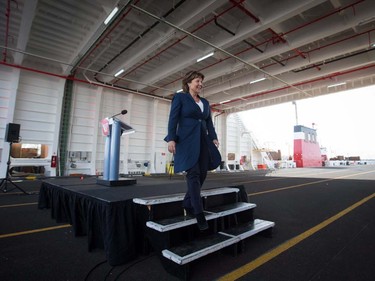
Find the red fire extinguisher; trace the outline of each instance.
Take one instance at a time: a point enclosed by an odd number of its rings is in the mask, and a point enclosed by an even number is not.
[[[54,155],[52,155],[51,160],[51,166],[52,168],[56,168],[57,164],[57,157],[54,153]]]

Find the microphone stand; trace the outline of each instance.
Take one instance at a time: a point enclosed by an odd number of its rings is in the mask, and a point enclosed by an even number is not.
[[[113,118],[119,115],[123,115],[127,114],[127,110],[122,110],[121,112],[110,117],[111,118]]]

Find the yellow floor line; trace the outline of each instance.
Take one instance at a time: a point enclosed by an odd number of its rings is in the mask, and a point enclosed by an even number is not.
[[[58,229],[71,227],[72,226],[68,224],[64,224],[66,225],[63,225],[51,227],[44,228],[31,230],[26,231],[18,232],[13,233],[5,234],[0,235],[0,239],[5,238],[18,236],[30,234],[42,232],[54,230]]]
[[[291,248],[314,234],[337,220],[368,201],[375,197],[375,193],[361,200],[328,219],[299,235],[285,242],[269,252],[266,253],[256,259],[245,265],[225,275],[218,279],[220,281],[224,281],[235,280],[251,272],[257,268]]]
[[[0,206],[0,208],[16,207],[25,206],[32,205],[36,205],[39,203],[35,202],[33,203],[28,203],[16,204],[4,205]]]
[[[332,181],[339,179],[346,178],[363,174],[371,173],[375,171],[367,171],[365,172],[364,172],[348,175],[341,176],[333,178],[320,180],[296,185],[279,188],[259,192],[249,193],[248,196],[252,196],[269,193],[275,192],[283,190],[291,189],[303,186],[311,185],[319,183],[327,182]],[[238,184],[240,183],[235,183]]]

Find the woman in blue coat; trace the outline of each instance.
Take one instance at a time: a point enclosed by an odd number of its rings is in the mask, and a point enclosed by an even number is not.
[[[168,134],[165,139],[168,143],[168,151],[174,154],[174,173],[186,171],[187,187],[187,191],[183,203],[183,208],[190,214],[196,217],[198,226],[201,231],[209,228],[203,212],[203,206],[200,192],[207,175],[207,171],[217,168],[221,162],[221,157],[217,148],[219,144],[212,120],[209,102],[205,99],[199,96],[203,86],[204,74],[194,71],[189,71],[182,80],[183,93],[176,93],[172,101],[168,125]]]

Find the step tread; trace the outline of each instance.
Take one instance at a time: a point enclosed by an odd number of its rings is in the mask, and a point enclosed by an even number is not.
[[[182,201],[185,195],[185,193],[175,193],[177,194],[164,195],[147,197],[143,198],[133,198],[133,202],[137,204],[144,205],[154,205],[173,202]],[[234,187],[220,187],[222,188],[205,189],[201,191],[201,195],[202,197],[206,197],[214,195],[226,194],[228,193],[239,192],[239,189]]]
[[[241,240],[245,239],[258,233],[267,229],[271,228],[275,226],[275,222],[260,219],[256,219],[252,222],[242,224],[232,228],[230,228],[220,232],[220,233],[224,235],[228,235],[233,237],[237,237]]]
[[[236,243],[242,240],[274,226],[274,222],[259,219],[255,219],[253,223],[251,223],[240,225],[204,238],[189,242],[182,245],[163,250],[162,253],[164,257],[180,265],[186,264],[199,258]]]
[[[225,247],[233,244],[238,242],[238,238],[232,237],[218,233],[211,235],[206,237],[202,239],[198,239],[179,246],[168,249],[163,250],[162,253],[165,258],[169,259],[178,264],[182,265],[219,250]]]
[[[253,203],[241,202],[234,202],[236,203],[232,203],[218,206],[209,208],[206,211],[213,213],[219,214],[221,216],[229,215],[232,214],[240,212],[240,211],[249,209],[257,207],[255,206],[257,205]]]
[[[180,215],[182,216],[170,217],[172,218],[163,219],[155,221],[147,221],[146,223],[147,227],[151,228],[160,232],[164,232],[183,227],[191,225],[196,223],[196,219],[191,216],[186,216]],[[246,210],[252,209],[256,207],[256,204],[244,202],[238,202],[236,203],[220,206],[220,208],[214,208],[204,211],[205,216],[207,221],[228,215]]]

